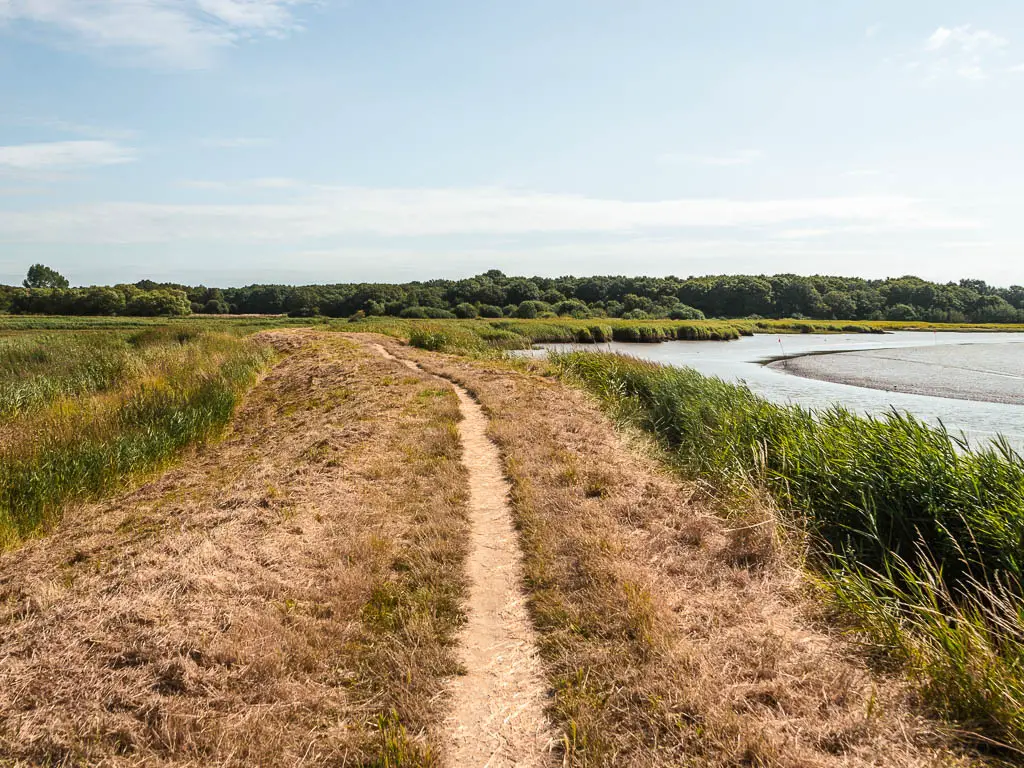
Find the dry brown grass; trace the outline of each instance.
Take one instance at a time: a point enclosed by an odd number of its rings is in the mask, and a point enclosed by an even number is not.
[[[436,761],[436,728],[445,712],[442,679],[457,672],[452,643],[462,615],[466,487],[457,438],[458,405],[453,393],[425,375],[413,373],[333,335],[279,333],[268,337],[290,353],[248,397],[225,440],[193,455],[154,482],[108,502],[70,510],[52,535],[0,556],[0,765],[429,765]]]
[[[556,381],[496,363],[485,363],[404,348],[390,347],[461,384],[476,395],[491,417],[491,434],[500,447],[513,488],[513,506],[524,552],[528,594],[548,677],[556,693],[551,715],[565,733],[566,763],[583,766],[924,766],[976,764],[918,712],[910,685],[871,671],[852,649],[817,619],[817,606],[793,560],[793,543],[781,540],[770,510],[753,507],[725,520],[702,502],[699,490],[667,475],[654,454],[619,433],[589,397]]]

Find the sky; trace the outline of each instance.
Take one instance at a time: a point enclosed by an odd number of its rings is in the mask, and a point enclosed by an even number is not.
[[[1001,285],[1024,283],[1024,6],[1017,0],[830,0],[690,0],[0,0],[0,283],[20,283],[30,263],[46,262],[78,285],[155,280],[212,285],[418,280],[465,277],[491,269],[530,275],[793,273],[880,277],[910,274],[941,281],[970,277]]]

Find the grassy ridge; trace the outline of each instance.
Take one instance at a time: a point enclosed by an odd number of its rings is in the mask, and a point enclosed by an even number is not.
[[[549,318],[534,320],[507,319],[503,320],[418,320],[372,317],[352,322],[331,324],[337,330],[363,330],[391,335],[418,347],[430,350],[480,354],[507,349],[526,349],[538,343],[568,343],[583,344],[615,342],[654,343],[677,340],[696,341],[726,341],[761,333],[883,333],[871,324],[788,321],[656,321],[635,321],[606,318],[589,319]]]
[[[703,340],[720,341],[758,334],[781,334],[840,333],[877,334],[900,330],[912,330],[942,332],[955,331],[1021,331],[1024,326],[967,326],[920,323],[771,320],[735,320],[679,321],[663,320],[634,321],[609,318],[581,319],[564,318],[484,320],[419,320],[371,317],[354,322],[336,321],[330,327],[340,330],[363,330],[387,334],[427,350],[482,354],[505,349],[525,349],[540,343],[571,343],[582,344],[616,342],[653,343],[678,340],[697,341]]]
[[[238,400],[270,358],[268,349],[231,335],[195,330],[191,332],[154,328],[133,335],[97,333],[54,340],[44,336],[8,346],[4,365],[0,366],[0,532],[0,549],[10,546],[58,518],[63,504],[112,490],[129,477],[160,465],[185,446],[210,437],[228,421]]]
[[[979,451],[969,450],[944,430],[896,413],[880,418],[861,417],[838,408],[816,414],[794,406],[779,406],[755,396],[746,388],[679,369],[612,355],[575,353],[553,357],[554,365],[604,399],[625,419],[658,436],[684,474],[707,481],[725,495],[753,487],[771,495],[792,523],[808,531],[835,600],[859,619],[863,628],[910,664],[922,677],[932,705],[987,738],[1024,749],[1024,604],[1020,599],[1024,560],[1024,461],[1005,444]]]

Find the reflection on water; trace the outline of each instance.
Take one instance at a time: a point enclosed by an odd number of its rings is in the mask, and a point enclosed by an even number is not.
[[[885,335],[762,335],[729,342],[667,342],[660,344],[613,343],[598,345],[543,345],[549,349],[585,349],[617,352],[666,364],[691,367],[706,375],[716,376],[729,381],[744,381],[755,393],[777,402],[791,402],[819,410],[837,403],[859,412],[879,414],[894,408],[909,412],[932,423],[940,420],[954,433],[964,433],[975,446],[1002,434],[1019,450],[1024,450],[1024,406],[950,399],[877,390],[798,377],[762,364],[774,358],[820,352],[963,344],[1024,344],[1024,333],[946,333],[900,332]]]

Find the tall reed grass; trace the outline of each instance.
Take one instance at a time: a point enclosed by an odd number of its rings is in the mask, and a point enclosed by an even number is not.
[[[0,393],[22,393],[3,402],[19,404],[19,408],[8,407],[0,421],[0,549],[8,547],[57,520],[64,505],[114,490],[129,478],[158,467],[188,445],[208,439],[227,423],[238,401],[272,357],[268,348],[233,335],[199,331],[186,333],[157,329],[130,336],[97,334],[75,339],[44,339],[43,348],[30,343],[8,360],[24,354],[31,361],[14,385]],[[11,383],[10,369],[0,369],[0,383]]]
[[[821,412],[770,403],[745,388],[694,372],[609,354],[571,353],[551,357],[562,372],[602,397],[622,418],[652,433],[666,446],[680,472],[709,482],[726,500],[752,487],[770,494],[791,523],[807,531],[833,598],[924,679],[934,707],[967,725],[985,738],[1024,750],[1024,603],[1021,598],[1024,573],[1024,461],[1005,441],[977,450],[947,431],[895,411],[880,418],[860,416],[838,407]]]

